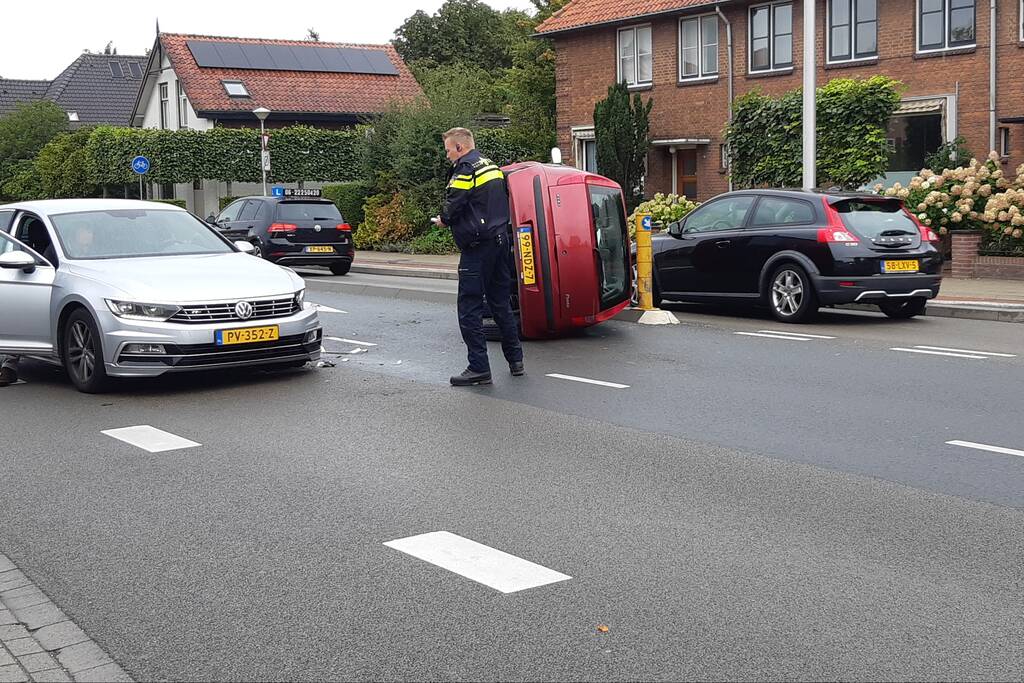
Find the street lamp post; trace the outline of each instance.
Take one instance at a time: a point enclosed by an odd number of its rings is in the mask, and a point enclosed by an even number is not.
[[[817,183],[816,170],[816,101],[815,2],[811,0],[804,0],[803,63],[803,173],[803,188],[807,190],[813,189]]]
[[[263,106],[253,110],[253,114],[259,119],[260,123],[261,154],[260,161],[262,176],[263,196],[267,196],[267,186],[266,182],[267,166],[266,159],[268,150],[267,149],[264,126],[264,122],[271,113],[271,111]]]

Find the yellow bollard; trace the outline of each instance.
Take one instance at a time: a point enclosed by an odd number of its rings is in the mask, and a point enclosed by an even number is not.
[[[637,269],[637,287],[640,311],[653,311],[652,276],[653,265],[652,254],[652,216],[648,214],[638,214],[635,219],[636,223],[635,230],[637,245],[636,263]]]

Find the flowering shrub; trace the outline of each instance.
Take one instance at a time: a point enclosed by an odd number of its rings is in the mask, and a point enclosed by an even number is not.
[[[1008,176],[1001,167],[998,153],[992,152],[984,163],[972,158],[968,166],[942,170],[941,174],[925,168],[911,180],[909,188],[897,183],[886,189],[876,185],[876,190],[887,196],[901,198],[923,224],[938,230],[941,235],[955,229],[983,229],[1009,249],[1024,247],[1024,165],[1017,168],[1014,175]]]
[[[654,225],[665,226],[682,218],[699,205],[689,200],[683,195],[656,193],[653,198],[641,203],[629,218],[630,235],[634,233],[635,217],[639,214],[651,214]]]

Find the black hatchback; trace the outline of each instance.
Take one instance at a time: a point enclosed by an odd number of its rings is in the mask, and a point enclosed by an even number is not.
[[[246,240],[254,246],[256,255],[282,265],[317,265],[328,266],[334,275],[344,275],[348,273],[354,258],[354,246],[351,228],[333,202],[314,196],[316,191],[304,190],[301,196],[267,197],[257,196],[241,198],[227,206],[215,219],[215,224],[224,236],[231,240]]]
[[[769,190],[727,192],[703,204],[679,222],[671,224],[667,233],[653,237],[655,301],[722,302],[745,302],[767,305],[777,320],[796,323],[809,319],[821,306],[852,303],[875,303],[891,318],[910,318],[922,312],[928,299],[938,296],[943,258],[935,244],[940,240],[934,231],[920,224],[898,199],[865,194]]]

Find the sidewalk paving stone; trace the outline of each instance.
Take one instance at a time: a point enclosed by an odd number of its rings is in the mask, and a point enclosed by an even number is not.
[[[43,649],[50,651],[57,650],[88,641],[88,637],[77,625],[70,621],[64,621],[38,630],[35,634],[35,638]]]
[[[11,641],[28,637],[30,635],[27,629],[23,626],[19,624],[0,626],[0,640],[5,641]]]
[[[115,683],[133,683],[129,675],[115,663],[111,663],[106,665],[75,674],[74,681],[81,683],[102,683],[106,682]]]
[[[7,666],[18,663],[14,656],[9,654],[1,645],[0,647],[0,666]]]
[[[50,654],[43,652],[42,653],[30,654],[19,658],[20,663],[31,675],[35,672],[59,668],[59,665]]]
[[[62,648],[57,654],[57,658],[61,665],[74,676],[79,672],[84,671],[113,663],[112,659],[92,640]]]
[[[51,602],[37,605],[17,608],[13,610],[19,621],[25,625],[29,630],[34,630],[60,622],[69,619],[64,613]]]
[[[0,683],[23,683],[29,681],[28,675],[17,665],[9,665],[7,666],[0,666]]]
[[[6,642],[5,645],[15,657],[42,652],[44,651],[35,639],[31,637],[23,638]]]
[[[32,673],[32,679],[37,683],[72,683],[72,679],[60,668]]]

